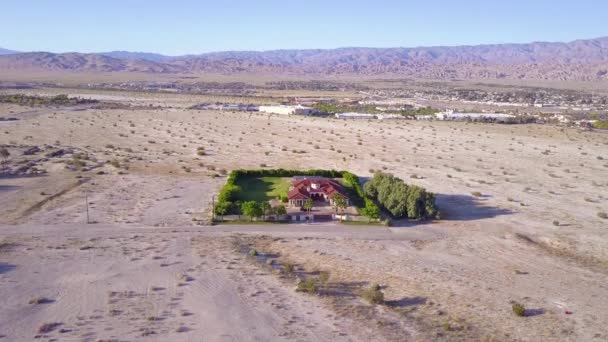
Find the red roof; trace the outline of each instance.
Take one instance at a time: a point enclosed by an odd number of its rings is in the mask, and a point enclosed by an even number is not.
[[[311,197],[311,193],[320,193],[325,194],[327,197],[331,197],[335,192],[345,197],[346,197],[344,189],[340,184],[333,180],[325,178],[306,178],[299,180],[294,180],[291,188],[288,194],[288,199],[307,199]],[[313,184],[318,185],[318,189],[313,189]]]

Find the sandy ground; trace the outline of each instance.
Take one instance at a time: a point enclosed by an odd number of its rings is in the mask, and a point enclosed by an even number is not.
[[[9,145],[9,166],[33,160],[46,175],[0,178],[0,220],[3,243],[0,255],[1,306],[0,333],[10,340],[31,340],[42,323],[62,323],[49,336],[79,339],[169,340],[265,340],[274,339],[307,340],[508,340],[531,341],[562,340],[605,340],[608,336],[605,292],[608,278],[608,222],[597,214],[608,211],[608,134],[534,125],[498,125],[436,122],[367,122],[191,110],[184,109],[198,98],[188,98],[154,95],[150,103],[172,108],[152,110],[73,110],[0,106],[0,115],[22,118],[18,121],[0,122],[0,144]],[[236,227],[209,228],[206,224],[212,199],[232,168],[342,168],[366,177],[374,170],[384,170],[436,193],[443,220],[423,225],[405,221],[392,229],[338,226]],[[249,259],[234,246],[242,243],[295,263],[303,270],[328,270],[332,285],[351,288],[351,296],[322,295],[313,297],[293,291],[296,283]],[[380,283],[392,305],[371,307],[352,294],[374,282]],[[45,152],[68,147],[89,155],[84,172],[67,167],[73,154],[50,158],[43,157]],[[524,303],[531,315],[521,319],[511,312],[512,301]],[[20,151],[31,146],[47,147],[35,156],[23,156]],[[32,305],[27,302],[38,295],[50,298],[51,303]],[[86,198],[89,204],[89,219],[97,224],[86,225]],[[195,279],[180,286],[183,273]],[[113,95],[112,100],[123,101],[129,94]],[[285,314],[275,304],[285,302]],[[205,155],[196,155],[199,147],[205,148]]]
[[[56,236],[56,231],[44,232],[24,238],[20,232],[10,236],[3,244],[2,291],[10,296],[4,297],[0,317],[2,334],[7,340],[24,341],[36,338],[93,341],[124,340],[192,341],[209,340],[236,341],[257,340],[370,340],[374,336],[348,319],[339,319],[314,297],[294,296],[292,288],[283,286],[278,279],[249,261],[246,255],[234,250],[230,237],[202,234],[197,231],[135,229],[124,227],[61,226],[64,236]],[[56,329],[47,333],[37,332],[42,325],[56,323]],[[35,226],[22,226],[19,230],[38,230]],[[29,303],[37,298],[41,303]]]

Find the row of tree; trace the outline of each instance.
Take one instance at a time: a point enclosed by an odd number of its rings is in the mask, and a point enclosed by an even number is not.
[[[224,216],[229,214],[242,215],[249,217],[252,221],[255,218],[261,218],[265,220],[267,216],[281,216],[287,213],[286,209],[284,205],[279,205],[272,208],[269,203],[264,201],[262,202],[250,201],[242,202],[236,201],[238,202],[219,202],[214,208],[214,214],[220,216]]]
[[[98,100],[89,99],[85,99],[77,97],[68,97],[67,95],[63,94],[58,95],[50,97],[37,96],[33,96],[21,94],[12,94],[10,95],[4,94],[0,96],[0,103],[8,103],[29,106],[52,105],[70,105],[85,104],[98,103]]]
[[[365,184],[364,191],[366,196],[373,199],[378,203],[395,218],[409,218],[419,220],[438,218],[438,210],[435,203],[435,197],[433,193],[427,191],[421,187],[407,184],[400,179],[389,174],[377,172],[370,181]]]

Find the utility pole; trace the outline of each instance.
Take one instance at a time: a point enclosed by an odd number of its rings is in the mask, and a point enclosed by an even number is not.
[[[89,211],[88,196],[88,192],[85,191],[85,198],[86,208],[87,224],[91,223],[90,222],[89,215]]]
[[[215,220],[215,195],[216,194],[212,195],[212,224]]]

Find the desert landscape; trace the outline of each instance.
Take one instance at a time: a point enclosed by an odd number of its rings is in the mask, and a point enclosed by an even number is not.
[[[0,12],[0,311],[0,342],[273,341],[378,341],[583,342],[608,341],[608,34],[605,23],[608,4],[593,0],[570,2],[526,1],[207,1],[21,1],[5,1]]]
[[[18,92],[47,98],[59,94],[96,100],[105,105],[25,106],[4,103],[0,108],[3,117],[19,119],[0,122],[0,143],[9,152],[0,186],[2,312],[0,316],[0,332],[5,340],[47,339],[97,341],[154,339],[161,340],[479,340],[558,341],[603,340],[608,337],[606,302],[608,271],[607,221],[600,215],[607,210],[608,134],[549,125],[508,125],[466,122],[349,120],[243,112],[195,110],[191,106],[211,100],[204,95],[38,88]],[[404,221],[391,226],[349,226],[334,222],[280,225],[210,225],[212,201],[232,168],[304,168],[348,169],[365,178],[380,170],[435,192],[442,219],[426,222]],[[315,295],[296,291],[297,280],[321,272],[326,277]],[[372,284],[379,284],[385,296],[385,305],[370,305],[360,293]],[[511,310],[514,302],[526,304],[526,318],[517,317]]]

